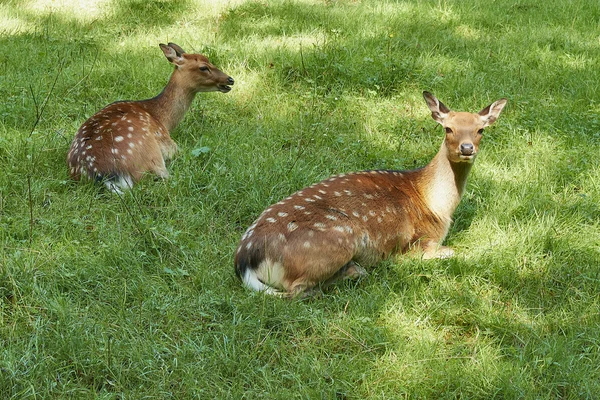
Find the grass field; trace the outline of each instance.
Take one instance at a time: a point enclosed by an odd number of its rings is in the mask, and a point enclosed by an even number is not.
[[[592,399],[600,397],[600,14],[597,0],[558,1],[392,0],[221,0],[2,0],[0,8],[0,399],[100,398],[105,399],[260,399],[455,399]],[[420,93],[428,89],[452,109],[475,112],[503,96],[510,101],[497,123],[484,134],[482,148],[446,243],[456,249],[457,257],[443,260],[398,259],[381,263],[363,280],[338,284],[319,297],[302,302],[277,299],[245,290],[233,273],[233,253],[242,234],[264,208],[299,189],[334,174],[364,169],[410,169],[426,164],[438,150],[444,131],[433,121]],[[114,100],[150,98],[160,92],[172,71],[157,44],[173,41],[189,52],[200,52],[237,81],[230,94],[201,93],[173,135],[181,150],[169,166],[170,181],[147,179],[121,198],[97,186],[69,181],[65,157],[76,130],[92,113]]]

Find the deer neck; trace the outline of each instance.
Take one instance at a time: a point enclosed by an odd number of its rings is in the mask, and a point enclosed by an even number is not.
[[[170,132],[178,125],[185,115],[191,104],[195,96],[195,92],[183,84],[176,68],[168,83],[160,94],[153,98],[142,102],[142,106],[157,120],[162,123],[165,127]]]
[[[446,220],[450,220],[463,195],[467,178],[473,164],[466,162],[458,163],[450,161],[448,157],[448,151],[444,143],[442,144],[441,149],[428,165],[421,170],[421,179],[418,180],[420,192],[422,193],[429,208],[438,216]]]

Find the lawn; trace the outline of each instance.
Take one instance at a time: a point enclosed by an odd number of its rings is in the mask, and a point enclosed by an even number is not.
[[[589,399],[600,398],[600,10],[597,0],[547,1],[414,0],[268,0],[2,0],[0,8],[0,399],[167,399],[321,399],[513,399]],[[358,281],[341,283],[308,300],[279,299],[244,289],[234,273],[233,254],[244,231],[267,206],[310,184],[335,174],[366,169],[410,169],[425,165],[436,153],[444,136],[421,97],[426,89],[454,110],[475,112],[504,96],[509,103],[496,123],[484,133],[480,152],[446,242],[456,250],[455,258],[427,261],[407,257],[384,261]],[[172,69],[157,44],[175,42],[189,52],[200,52],[237,81],[230,94],[200,93],[173,136],[180,150],[168,167],[172,178],[163,182],[148,177],[122,197],[95,185],[70,181],[65,158],[76,130],[91,114],[114,100],[151,98],[163,90]]]

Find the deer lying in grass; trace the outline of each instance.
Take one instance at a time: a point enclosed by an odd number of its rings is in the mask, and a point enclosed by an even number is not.
[[[439,151],[429,164],[422,168],[408,171],[377,170],[338,175],[301,190],[266,209],[248,229],[241,239],[235,257],[235,271],[246,286],[258,291],[289,296],[308,295],[317,284],[328,284],[343,277],[357,277],[367,273],[363,268],[396,254],[415,250],[421,252],[424,259],[450,257],[454,252],[449,248],[441,245],[450,227],[451,219],[464,191],[467,177],[478,152],[483,129],[495,122],[508,100],[500,99],[478,113],[453,112],[431,94],[424,91],[424,97],[434,119],[445,128],[445,138]]]
[[[234,80],[211,64],[205,56],[198,54],[188,54],[180,47],[173,43],[159,45],[168,61],[176,66],[167,85],[159,95],[151,99],[138,101],[118,101],[107,106],[88,119],[79,129],[72,143],[67,159],[70,175],[75,181],[84,176],[104,182],[109,190],[120,193],[125,189],[131,188],[146,172],[152,172],[162,178],[167,178],[169,174],[165,166],[165,160],[171,158],[177,150],[177,144],[170,138],[170,133],[181,121],[197,93],[216,91],[226,93],[231,90]]]

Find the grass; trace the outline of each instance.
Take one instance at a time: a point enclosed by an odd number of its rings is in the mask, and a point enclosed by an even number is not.
[[[0,397],[4,399],[61,398],[291,398],[324,399],[469,398],[579,399],[600,397],[600,133],[600,55],[597,1],[557,1],[381,1],[107,0],[8,0],[0,4],[0,270]],[[502,96],[510,102],[494,127],[486,131],[482,148],[446,243],[456,248],[457,258],[427,262],[411,259],[384,261],[361,281],[337,285],[318,299],[293,302],[245,291],[233,274],[232,257],[242,233],[265,207],[301,188],[336,173],[373,168],[408,169],[423,165],[437,152],[443,133],[431,119],[420,93],[427,89],[455,110],[477,111]],[[200,94],[173,136],[181,150],[169,167],[173,178],[162,183],[148,178],[123,198],[68,179],[65,156],[76,129],[95,111],[114,100],[148,98],[160,92],[171,71],[157,45],[170,40],[205,55],[237,80],[231,94]]]

